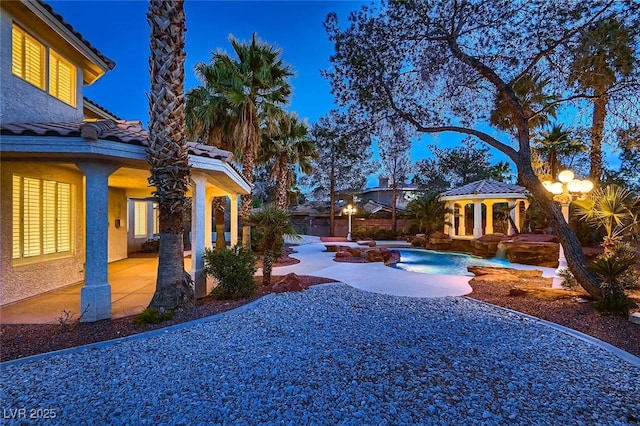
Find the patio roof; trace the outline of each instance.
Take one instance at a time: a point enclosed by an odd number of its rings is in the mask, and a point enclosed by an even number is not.
[[[521,186],[496,181],[491,179],[484,179],[467,184],[460,187],[451,189],[440,194],[440,198],[468,195],[518,194],[524,197],[527,193],[527,189]]]

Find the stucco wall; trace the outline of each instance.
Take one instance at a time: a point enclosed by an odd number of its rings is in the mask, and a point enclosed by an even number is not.
[[[108,236],[109,246],[108,261],[111,262],[127,258],[127,200],[125,190],[116,188],[109,188],[109,213],[108,211],[109,221]],[[117,223],[119,220],[119,226]]]
[[[0,234],[2,238],[0,246],[0,304],[4,305],[48,291],[76,283],[81,282],[84,276],[84,216],[83,193],[83,174],[72,168],[60,167],[49,164],[34,164],[18,162],[2,162],[0,178],[0,214]],[[72,184],[72,249],[71,254],[60,258],[45,260],[36,260],[32,262],[14,261],[12,255],[12,174],[35,178],[48,179]]]
[[[3,9],[0,19],[0,124],[9,123],[32,122],[81,121],[83,117],[82,84],[82,69],[76,66],[76,108],[66,104],[33,85],[12,74],[12,26],[13,18]],[[17,22],[24,30],[29,31],[29,23]],[[46,46],[46,41],[38,40]]]

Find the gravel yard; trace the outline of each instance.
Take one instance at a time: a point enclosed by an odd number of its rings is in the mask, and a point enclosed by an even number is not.
[[[159,335],[2,367],[1,397],[5,421],[12,425],[11,414],[55,414],[50,424],[266,424],[457,424],[638,424],[640,420],[640,369],[597,347],[516,314],[462,298],[416,299],[368,293],[340,284],[315,287],[302,293],[273,294],[262,299],[254,309]]]

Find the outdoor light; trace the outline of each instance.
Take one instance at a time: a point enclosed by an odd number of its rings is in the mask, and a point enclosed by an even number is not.
[[[347,241],[352,241],[351,232],[351,223],[352,225],[351,219],[352,215],[356,213],[356,208],[349,204],[343,210],[344,213],[348,215],[348,228]]]
[[[577,199],[581,200],[586,198],[586,194],[593,189],[593,183],[587,179],[583,180],[575,179],[574,173],[570,170],[564,170],[559,173],[557,182],[549,181],[543,181],[542,183],[546,190],[553,194],[553,199],[561,204],[563,217],[568,224],[569,220],[569,206],[571,202]],[[556,276],[553,280],[552,288],[562,288],[561,284],[562,280],[559,276],[558,272],[563,269],[567,268],[567,264],[562,245],[560,243],[559,252],[558,267],[556,271]]]

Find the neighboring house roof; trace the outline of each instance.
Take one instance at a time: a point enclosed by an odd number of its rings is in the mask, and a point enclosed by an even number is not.
[[[43,7],[76,37],[81,42],[89,49],[95,53],[108,67],[109,69],[113,69],[115,65],[114,61],[106,56],[96,48],[87,40],[70,24],[65,21],[63,17],[54,11],[52,7],[48,4],[41,0],[36,0],[35,4],[36,3],[40,4]],[[34,3],[32,0],[30,3]]]
[[[139,121],[107,120],[94,120],[96,121],[51,123],[29,123],[7,124],[0,126],[0,135],[29,136],[38,136],[81,137],[88,141],[107,140],[133,145],[148,147],[148,132],[144,129]],[[222,150],[215,147],[193,142],[187,142],[188,154],[220,160],[228,163],[232,161],[233,155],[228,151]]]
[[[380,211],[392,212],[392,207],[385,204],[376,202],[369,199],[363,207],[364,210],[370,214],[374,214]],[[401,206],[396,206],[396,210],[400,211],[404,211],[404,208],[400,207]]]
[[[102,106],[93,101],[86,97],[83,97],[83,107],[89,111],[98,118],[118,120],[123,120],[117,116],[113,113]]]
[[[389,186],[376,186],[378,187],[367,188],[365,189],[361,192],[362,194],[371,192],[382,191],[390,191],[393,189]],[[418,185],[414,184],[407,183],[403,183],[402,185],[398,187],[398,190],[403,191],[413,191],[418,190]]]
[[[490,179],[484,179],[467,184],[460,187],[451,189],[440,194],[440,197],[450,197],[468,195],[479,195],[502,194],[519,194],[524,196],[527,192],[526,188],[520,186],[497,181]]]

